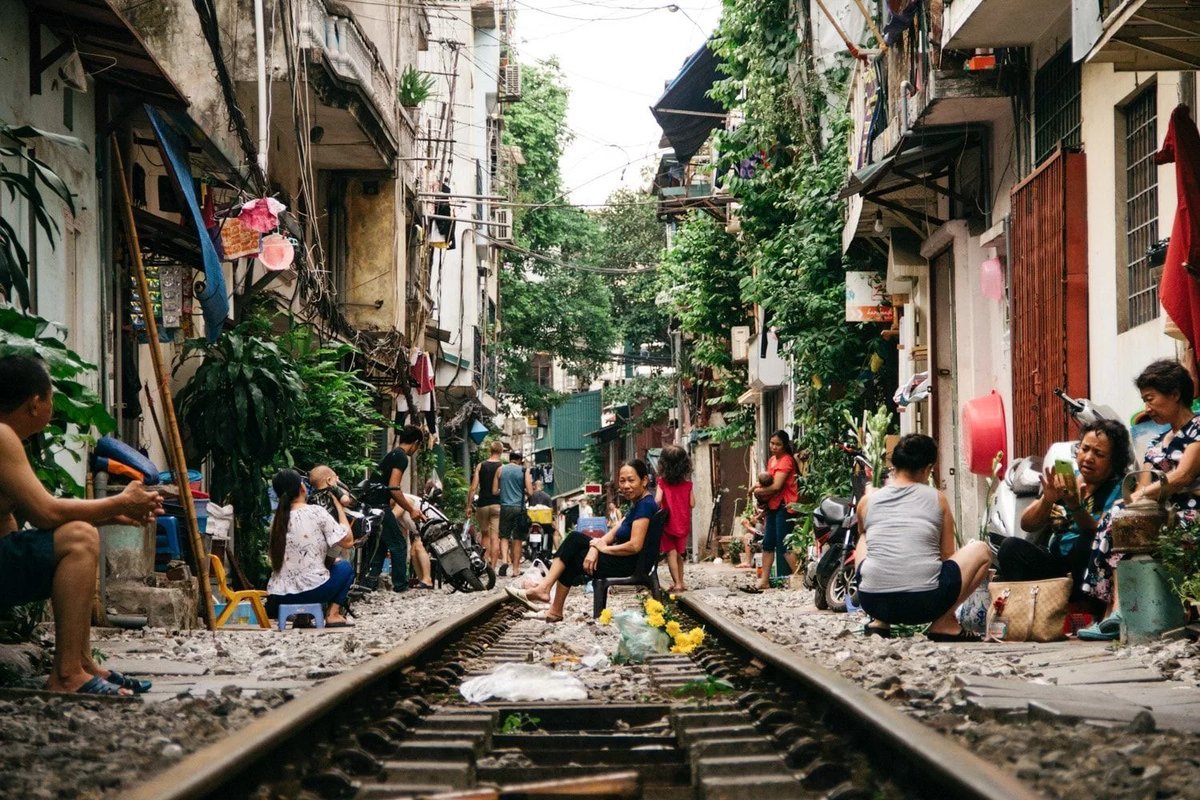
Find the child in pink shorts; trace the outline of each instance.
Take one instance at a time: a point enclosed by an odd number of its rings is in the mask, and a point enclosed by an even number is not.
[[[695,500],[690,479],[691,463],[687,451],[678,445],[669,445],[663,449],[659,459],[659,479],[655,498],[659,507],[668,509],[669,516],[662,535],[660,548],[661,552],[666,553],[672,583],[668,591],[673,593],[685,590],[683,575],[683,559],[691,534],[691,518]]]

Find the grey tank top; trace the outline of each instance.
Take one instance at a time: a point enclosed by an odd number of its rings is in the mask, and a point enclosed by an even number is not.
[[[886,486],[870,494],[864,522],[868,553],[861,570],[860,590],[870,592],[910,592],[925,591],[937,588],[942,560],[940,546],[943,516],[937,490],[923,483],[901,486]]]

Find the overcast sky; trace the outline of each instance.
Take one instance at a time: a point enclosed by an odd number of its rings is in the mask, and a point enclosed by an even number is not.
[[[603,203],[611,192],[622,186],[640,188],[642,168],[656,161],[661,131],[648,109],[685,62],[715,28],[720,12],[720,0],[679,0],[674,5],[650,0],[513,0],[515,15],[513,34],[522,63],[557,57],[563,69],[570,93],[568,123],[577,136],[562,160],[563,179],[575,204]],[[677,6],[679,11],[668,11],[668,5]]]

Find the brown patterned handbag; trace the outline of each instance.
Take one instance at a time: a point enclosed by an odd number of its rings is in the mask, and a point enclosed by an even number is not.
[[[1018,642],[1024,641],[1045,642],[1056,641],[1065,638],[1063,631],[1072,584],[1070,576],[1036,581],[992,581],[988,588],[991,600],[987,617],[989,638]],[[997,632],[1002,622],[1002,633]]]

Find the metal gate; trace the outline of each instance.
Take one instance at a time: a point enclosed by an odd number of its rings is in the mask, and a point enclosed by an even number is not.
[[[1011,273],[1013,415],[1014,425],[1013,439],[1016,456],[1043,454],[1051,442],[1075,437],[1061,402],[1052,393],[1057,387],[1076,397],[1089,394],[1086,181],[1084,154],[1060,150],[1012,190]]]

